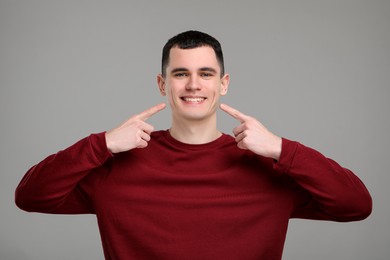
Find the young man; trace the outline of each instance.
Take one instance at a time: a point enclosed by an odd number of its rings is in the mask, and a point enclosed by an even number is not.
[[[301,218],[339,221],[354,221],[364,219],[370,214],[372,205],[371,198],[363,183],[354,174],[318,152],[299,143],[274,135],[255,119],[219,102],[220,97],[228,93],[229,75],[224,72],[223,57],[220,43],[209,35],[195,31],[188,31],[169,39],[163,50],[162,72],[157,78],[160,94],[167,96],[172,113],[172,127],[165,131],[154,131],[152,126],[144,121],[166,107],[160,104],[132,117],[121,125],[107,132],[90,135],[66,149],[48,157],[28,171],[16,190],[16,203],[22,210],[61,214],[96,214],[106,259],[281,259],[289,218]],[[218,132],[216,112],[218,107],[238,120],[239,124],[233,131],[234,137]]]

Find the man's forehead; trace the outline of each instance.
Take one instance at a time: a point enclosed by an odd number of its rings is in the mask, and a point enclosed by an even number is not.
[[[211,67],[215,67],[219,69],[219,65],[214,49],[209,46],[202,46],[198,47],[189,49],[183,49],[176,47],[171,48],[170,53],[168,67],[172,68],[172,67],[185,65],[190,66]]]

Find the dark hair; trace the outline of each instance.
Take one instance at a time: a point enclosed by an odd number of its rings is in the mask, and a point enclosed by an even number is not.
[[[181,49],[191,49],[199,47],[206,46],[212,47],[216,55],[219,64],[221,69],[221,78],[224,74],[224,65],[223,54],[222,50],[221,45],[215,38],[205,33],[197,31],[190,30],[179,34],[175,36],[168,40],[168,42],[164,45],[162,55],[162,61],[161,72],[164,78],[166,75],[166,68],[169,62],[169,57],[171,48],[175,47],[179,47]]]

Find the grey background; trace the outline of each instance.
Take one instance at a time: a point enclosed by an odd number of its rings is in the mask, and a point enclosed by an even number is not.
[[[95,217],[91,215],[59,216],[26,213],[16,208],[13,201],[14,189],[28,168],[48,155],[66,147],[90,133],[107,130],[117,125],[130,116],[164,100],[158,93],[156,79],[160,66],[161,48],[168,38],[184,30],[197,29],[210,33],[221,41],[225,53],[226,67],[232,78],[229,92],[223,101],[258,119],[276,134],[301,142],[318,150],[356,172],[369,188],[374,200],[374,211],[370,218],[362,222],[344,223],[292,220],[286,242],[283,259],[388,259],[390,255],[389,200],[389,138],[390,26],[390,0],[260,1],[119,1],[58,1],[0,0],[0,117],[1,122],[0,227],[0,259],[103,259],[102,251]],[[149,120],[158,129],[167,129],[170,123],[169,109]],[[236,122],[228,116],[220,113],[219,125],[222,130],[230,133]]]

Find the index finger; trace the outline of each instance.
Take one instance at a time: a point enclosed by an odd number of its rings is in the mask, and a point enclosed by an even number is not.
[[[154,106],[148,109],[137,115],[135,116],[139,118],[139,119],[144,121],[150,118],[150,117],[164,109],[166,106],[166,104],[165,103],[161,103],[159,104]]]
[[[225,104],[220,104],[220,108],[225,112],[233,117],[242,123],[246,121],[248,117],[249,116],[247,116],[236,109],[233,108]]]

